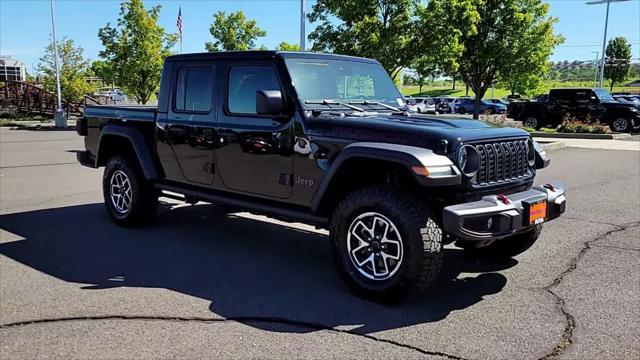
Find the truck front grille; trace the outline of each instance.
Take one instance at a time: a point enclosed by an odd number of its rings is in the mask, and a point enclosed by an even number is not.
[[[528,165],[527,156],[528,147],[526,138],[521,140],[505,141],[476,145],[475,146],[480,155],[480,167],[476,176],[473,180],[474,183],[480,185],[490,185],[517,180],[530,175],[531,171]]]

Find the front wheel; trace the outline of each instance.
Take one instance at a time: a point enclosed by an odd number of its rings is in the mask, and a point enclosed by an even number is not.
[[[401,300],[411,289],[422,290],[428,287],[436,278],[442,263],[442,229],[434,222],[435,218],[425,206],[416,201],[408,194],[390,186],[372,186],[357,190],[347,196],[337,207],[331,220],[330,230],[335,261],[339,273],[348,286],[358,294],[375,301],[387,302]]]
[[[529,249],[537,240],[542,231],[543,225],[539,224],[534,226],[532,229],[524,233],[518,234],[499,240],[494,241],[487,244],[474,241],[457,240],[456,245],[464,249],[470,255],[479,257],[497,259],[504,259],[513,257],[522,253]]]
[[[612,132],[627,132],[631,131],[632,125],[630,120],[626,118],[620,117],[615,119],[610,123],[610,128]]]
[[[119,225],[128,227],[142,224],[154,218],[156,214],[158,203],[158,197],[156,191],[152,187],[144,178],[141,172],[136,166],[137,164],[131,162],[126,158],[117,156],[110,159],[106,164],[103,179],[103,194],[106,208],[112,219]]]

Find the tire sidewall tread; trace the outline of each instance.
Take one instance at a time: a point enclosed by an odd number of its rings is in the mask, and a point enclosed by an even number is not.
[[[108,213],[114,222],[125,227],[134,227],[142,225],[152,220],[156,215],[158,203],[158,196],[150,183],[146,181],[140,169],[133,164],[137,164],[124,157],[118,156],[110,158],[106,165],[103,176],[103,195],[106,208]],[[113,207],[110,196],[110,182],[112,174],[119,170],[124,172],[129,179],[132,191],[132,200],[129,212],[123,216],[118,213]]]
[[[422,205],[414,200],[407,194],[399,189],[389,186],[369,186],[355,191],[345,197],[335,210],[330,223],[330,230],[334,259],[339,273],[348,286],[358,294],[375,301],[386,302],[395,302],[400,300],[413,290],[424,290],[437,278],[442,262],[442,231],[435,221],[427,206]],[[381,281],[365,279],[352,264],[346,249],[346,236],[350,225],[355,217],[366,211],[376,211],[393,221],[401,235],[404,249],[403,262],[395,275],[389,279]]]

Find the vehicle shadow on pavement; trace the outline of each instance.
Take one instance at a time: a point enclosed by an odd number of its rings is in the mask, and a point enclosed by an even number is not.
[[[247,317],[245,324],[269,331],[296,332],[309,332],[317,330],[309,327],[298,328],[270,322],[253,322],[248,318],[280,318],[332,327],[339,327],[363,334],[442,320],[453,311],[467,308],[480,301],[487,295],[498,293],[506,283],[506,277],[496,272],[513,266],[518,262],[512,259],[501,263],[481,263],[464,257],[461,250],[446,248],[444,267],[438,282],[430,293],[412,296],[407,303],[396,305],[377,304],[355,296],[346,289],[334,270],[328,238],[321,235],[267,222],[239,217],[209,205],[188,206],[161,210],[159,222],[144,228],[124,229],[112,224],[101,203],[4,215],[0,216],[0,228],[23,238],[15,241],[0,243],[0,254],[63,281],[85,284],[84,289],[107,289],[117,287],[133,287],[164,288],[211,301],[210,311],[225,318]]]

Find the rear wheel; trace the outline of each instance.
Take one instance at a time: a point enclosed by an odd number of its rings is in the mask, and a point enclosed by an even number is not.
[[[631,131],[632,125],[630,120],[626,118],[622,117],[618,117],[620,118],[616,118],[610,123],[610,127],[611,131],[616,132],[627,132]]]
[[[117,156],[110,159],[106,165],[103,177],[103,194],[106,208],[110,216],[117,224],[128,227],[142,224],[151,220],[155,217],[157,211],[158,201],[158,196],[156,190],[144,178],[141,172],[136,165],[124,157]]]
[[[464,114],[466,113],[466,109],[462,107],[461,108],[460,107],[458,111],[459,113],[460,114]]]
[[[536,117],[530,116],[528,117],[527,117],[523,123],[524,128],[525,127],[532,128],[538,130],[542,127],[541,123],[540,122]]]
[[[539,224],[534,226],[530,231],[523,233],[514,235],[501,240],[497,240],[487,244],[481,242],[458,240],[455,245],[463,248],[468,254],[479,257],[497,259],[511,258],[524,252],[530,248],[537,240],[542,231],[543,225]]]
[[[357,293],[372,300],[385,302],[401,300],[410,290],[421,290],[427,288],[436,278],[442,264],[442,232],[428,209],[417,202],[408,194],[390,186],[371,186],[354,191],[343,200],[336,209],[332,218],[330,227],[334,256],[339,273],[348,286]]]

